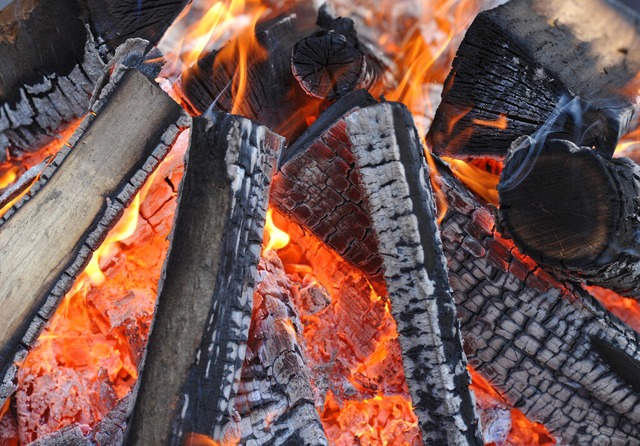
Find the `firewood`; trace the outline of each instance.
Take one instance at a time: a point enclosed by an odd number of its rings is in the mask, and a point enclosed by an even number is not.
[[[304,118],[296,119],[302,109],[318,109],[322,101],[307,96],[294,77],[291,70],[291,55],[294,44],[315,29],[314,21],[316,13],[309,4],[301,3],[290,13],[278,18],[259,21],[254,31],[227,44],[219,50],[204,56],[192,67],[184,73],[179,81],[181,94],[186,104],[199,114],[211,108],[241,115],[265,125],[291,141],[307,127]],[[242,68],[241,57],[246,58],[246,68]],[[244,99],[234,106],[234,101],[240,96]],[[242,77],[247,82],[240,86]]]
[[[325,111],[293,145],[288,148],[281,159],[279,170],[275,176],[270,199],[284,215],[305,227],[334,249],[343,257],[366,273],[375,285],[382,282],[382,257],[377,253],[375,235],[361,222],[369,222],[367,212],[362,206],[363,197],[359,185],[359,174],[355,169],[351,143],[345,134],[346,128],[345,117],[355,110],[376,103],[363,89],[344,96]]]
[[[469,362],[510,404],[520,409],[530,420],[543,423],[562,444],[638,444],[640,438],[640,336],[607,311],[580,287],[557,281],[537,266],[533,260],[519,253],[512,243],[498,235],[491,213],[451,173],[445,166],[440,165],[435,182],[447,199],[448,207],[441,226],[444,250],[448,261],[450,281],[456,301]]]
[[[74,423],[74,424],[65,427],[47,436],[30,443],[29,446],[91,446],[92,443],[86,437],[80,425]]]
[[[483,444],[473,398],[469,389],[470,380],[463,351],[454,302],[450,292],[446,266],[437,224],[437,214],[432,190],[428,181],[429,172],[420,138],[409,111],[400,103],[382,103],[355,111],[346,118],[346,134],[352,145],[365,206],[370,211],[371,229],[378,239],[377,248],[383,259],[384,277],[391,305],[391,310],[398,327],[398,339],[402,348],[405,374],[425,444],[442,445],[479,445]]]
[[[181,184],[169,256],[165,262],[155,317],[140,379],[137,399],[129,430],[129,445],[181,444],[186,435],[201,434],[219,441],[232,414],[246,348],[261,242],[271,177],[283,139],[265,128],[238,116],[216,113],[210,118],[194,118],[185,176]]]
[[[328,15],[326,4],[320,9],[318,23],[322,28],[294,44],[291,62],[293,74],[307,94],[322,99],[333,101],[358,88],[369,88],[380,75],[382,68],[380,63],[363,42],[359,41],[354,22],[350,19],[340,17],[335,19]]]
[[[640,195],[640,167],[627,158],[606,159],[588,147],[579,147],[571,142],[563,140],[538,141],[529,138],[515,145],[506,160],[498,188],[500,200],[500,222],[505,234],[512,238],[520,250],[538,262],[552,269],[555,274],[563,278],[606,287],[626,296],[640,297],[640,242],[637,235],[640,231],[640,220],[637,200]]]
[[[58,1],[34,0],[24,1],[14,0],[0,11],[0,77],[0,162],[5,161],[7,149],[12,156],[18,156],[25,151],[32,150],[49,141],[66,124],[82,117],[88,110],[89,102],[95,83],[102,73],[105,64],[111,57],[117,47],[130,37],[142,38],[152,43],[156,43],[186,3],[186,0],[164,0],[148,5],[135,0],[62,0]]]
[[[267,251],[258,266],[259,279],[254,295],[254,305],[247,352],[235,406],[237,415],[225,428],[224,443],[284,445],[289,443],[308,445],[328,445],[315,403],[307,365],[299,339],[303,331],[289,291],[292,286],[277,255],[272,251]]]
[[[443,92],[442,99],[427,137],[429,145],[435,153],[461,157],[479,155],[504,156],[513,140],[522,135],[532,135],[547,119],[561,102],[580,97],[584,111],[579,121],[567,120],[567,127],[557,131],[578,145],[593,146],[610,156],[637,109],[637,86],[627,93],[623,91],[640,71],[640,20],[607,0],[587,0],[580,2],[569,2],[562,0],[515,0],[494,9],[480,13],[472,24],[459,48]]]
[[[0,329],[0,369],[3,378],[0,382],[0,400],[6,399],[15,389],[14,376],[19,362],[23,358],[45,324],[103,239],[142,185],[168,151],[180,128],[187,125],[188,119],[179,106],[140,72],[116,64],[109,82],[98,92],[89,114],[62,150],[42,173],[39,181],[32,186],[30,194],[24,197],[0,219],[0,301],[3,313],[3,323]]]

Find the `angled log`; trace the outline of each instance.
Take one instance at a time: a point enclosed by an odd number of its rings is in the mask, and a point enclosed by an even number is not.
[[[441,225],[443,245],[449,268],[449,277],[457,307],[469,362],[510,404],[519,409],[531,420],[542,423],[560,442],[568,444],[606,444],[617,445],[636,444],[640,442],[640,336],[599,305],[595,299],[579,287],[557,281],[537,266],[533,260],[519,253],[512,243],[498,234],[491,214],[451,173],[445,166],[441,165],[435,178],[438,186],[447,199],[448,207]]]
[[[187,125],[188,119],[177,104],[150,80],[137,71],[119,65],[114,67],[110,82],[101,89],[88,115],[68,143],[42,173],[40,179],[22,199],[0,219],[0,255],[3,260],[0,266],[0,297],[4,322],[0,328],[0,400],[6,399],[15,389],[14,376],[19,362],[23,358],[45,324],[103,239],[142,185],[168,151],[180,128]]]
[[[303,330],[293,303],[290,290],[292,286],[277,255],[272,251],[267,251],[258,266],[258,281],[254,295],[254,304],[246,356],[235,404],[236,416],[225,426],[223,443],[286,445],[287,444],[328,445],[314,399],[314,393],[310,380],[310,374],[299,339]]]
[[[184,73],[179,81],[184,102],[197,114],[203,113],[212,106],[216,109],[244,116],[265,125],[290,140],[294,139],[307,127],[305,114],[299,110],[316,110],[321,107],[322,101],[308,97],[293,76],[291,69],[291,56],[293,45],[314,30],[316,13],[311,4],[301,3],[293,11],[280,17],[258,21],[255,30],[228,43],[218,51],[205,55],[192,67]]]
[[[335,19],[329,15],[326,4],[320,8],[318,22],[320,29],[300,40],[293,47],[291,63],[293,74],[305,92],[311,96],[333,101],[358,88],[368,89],[380,77],[383,70],[382,63],[378,60],[364,43],[359,40],[353,20],[340,17]]]
[[[629,13],[619,2],[603,0],[587,0],[579,3],[560,0],[514,0],[496,8],[479,14],[467,32],[459,48],[442,95],[442,99],[427,137],[428,144],[436,154],[459,157],[476,156],[505,156],[511,142],[521,135],[532,135],[553,113],[558,106],[578,97],[581,102],[581,117],[559,120],[554,132],[577,144],[596,148],[609,155],[613,153],[618,140],[625,131],[638,107],[637,88],[627,88],[640,70],[640,17]],[[571,114],[571,108],[563,108],[562,114]]]
[[[270,182],[283,139],[265,128],[238,116],[214,113],[211,118],[195,118],[193,124],[185,176],[181,184],[169,256],[165,262],[156,311],[139,386],[137,399],[129,429],[129,445],[182,444],[187,435],[203,435],[219,441],[223,434],[223,427],[231,418],[245,354],[261,243]]]
[[[539,263],[552,269],[559,277],[609,288],[625,296],[640,297],[640,241],[637,235],[640,231],[640,223],[638,197],[640,193],[640,167],[627,158],[606,159],[588,147],[579,147],[571,142],[563,140],[538,141],[528,138],[515,145],[507,157],[498,187],[500,202],[499,216],[503,233],[512,239],[521,252],[530,256]]]
[[[421,143],[411,115],[405,107],[398,103],[383,103],[358,110],[346,117],[346,133],[353,146],[355,167],[360,173],[361,189],[365,197],[365,206],[370,211],[371,229],[377,236],[377,248],[383,259],[384,277],[391,305],[391,310],[398,327],[398,339],[402,348],[405,374],[425,444],[442,445],[479,445],[483,444],[473,398],[469,389],[470,380],[463,351],[454,302],[449,290],[446,266],[436,220],[437,216],[432,190],[428,182],[429,172]]]
[[[346,135],[345,117],[355,110],[375,103],[374,99],[363,90],[359,90],[343,97],[325,111],[293,145],[288,148],[281,160],[281,165],[275,177],[271,195],[272,202],[284,215],[307,228],[335,250],[343,257],[366,273],[374,283],[382,283],[382,259],[375,249],[377,244],[374,233],[367,229],[368,215],[362,205],[363,197],[359,185],[359,174],[355,168],[351,142]]]
[[[0,61],[0,162],[5,160],[7,151],[14,157],[50,141],[60,129],[72,121],[82,118],[89,108],[89,101],[96,82],[101,75],[105,64],[113,55],[116,48],[128,38],[141,38],[155,44],[187,2],[186,0],[164,0],[148,4],[133,0],[84,1],[76,0],[64,0],[53,2],[42,0],[13,1],[0,11]]]

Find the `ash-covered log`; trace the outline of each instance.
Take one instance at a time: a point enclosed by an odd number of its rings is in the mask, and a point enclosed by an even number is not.
[[[50,141],[60,128],[72,121],[83,117],[87,112],[94,85],[102,74],[104,67],[119,45],[129,38],[142,38],[154,45],[185,5],[187,0],[165,0],[143,3],[136,0],[61,0],[53,2],[45,0],[13,1],[0,10],[0,61],[0,162],[4,160],[8,149],[11,156],[18,156],[25,151],[33,150]]]
[[[382,64],[373,54],[366,44],[359,40],[353,19],[339,17],[335,19],[328,12],[326,4],[319,11],[318,23],[320,29],[294,44],[291,62],[293,74],[308,95],[333,101],[358,88],[368,89],[380,77],[382,70]]]
[[[532,135],[552,114],[557,105],[578,97],[582,102],[583,116],[578,120],[568,119],[558,133],[577,144],[596,148],[611,155],[620,137],[626,130],[638,105],[637,87],[624,91],[640,70],[640,16],[629,14],[628,10],[606,0],[587,0],[580,2],[568,2],[564,0],[514,0],[494,9],[480,13],[473,22],[459,48],[442,95],[442,99],[427,137],[428,144],[436,154],[460,157],[479,155],[504,156],[513,140],[523,135]]]
[[[258,266],[258,280],[253,301],[254,305],[245,361],[243,365],[241,381],[235,403],[236,416],[225,426],[223,444],[234,444],[279,445],[298,444],[308,446],[328,445],[318,411],[315,406],[314,392],[311,384],[308,367],[301,342],[303,329],[293,303],[291,293],[292,283],[287,277],[281,262],[275,252],[267,250]]]
[[[613,289],[622,295],[640,297],[640,223],[638,197],[640,193],[640,167],[627,158],[607,159],[588,147],[579,147],[569,141],[559,140],[535,141],[529,137],[515,143],[506,160],[498,187],[500,202],[499,217],[505,235],[513,239],[520,251],[553,270],[560,277]]]
[[[462,346],[455,305],[450,291],[445,260],[437,224],[437,214],[423,147],[409,111],[400,103],[382,103],[355,111],[346,118],[346,137],[351,141],[356,170],[359,172],[361,189],[364,195],[362,206],[370,212],[371,230],[376,236],[379,255],[383,258],[384,278],[391,305],[391,310],[398,327],[398,340],[402,348],[405,374],[425,445],[482,445],[483,441],[475,409],[475,402],[469,389],[470,379]]]
[[[322,101],[309,97],[302,89],[291,72],[291,55],[294,44],[314,30],[316,13],[311,4],[301,3],[289,13],[275,18],[266,18],[258,22],[255,29],[245,35],[231,41],[219,50],[204,56],[180,77],[180,92],[186,104],[197,114],[203,113],[211,108],[241,115],[265,125],[290,140],[298,136],[307,126],[302,110],[316,110],[320,108]]]
[[[377,252],[375,235],[368,227],[369,218],[363,204],[363,197],[360,187],[359,174],[355,168],[351,142],[346,135],[345,117],[354,111],[377,102],[365,90],[359,90],[343,97],[325,111],[297,141],[287,149],[281,160],[279,170],[275,176],[271,194],[271,199],[275,206],[288,217],[310,230],[347,260],[365,272],[375,285],[382,282],[382,259]]]
[[[435,182],[447,199],[448,207],[441,225],[442,240],[449,267],[449,277],[457,305],[469,363],[512,405],[522,411],[530,420],[543,423],[560,442],[568,444],[595,444],[620,445],[640,443],[640,336],[606,310],[591,296],[580,287],[557,281],[544,271],[531,259],[519,253],[512,243],[498,234],[490,211],[469,192],[444,165],[439,165]]]
[[[0,401],[4,401],[15,389],[14,377],[19,363],[35,340],[43,327],[103,239],[146,180],[169,150],[180,129],[188,125],[188,118],[178,105],[153,82],[136,70],[116,64],[108,81],[97,93],[88,115],[67,144],[43,172],[39,181],[33,185],[29,193],[0,219],[0,301],[4,322],[0,328]]]
[[[138,394],[129,429],[129,445],[181,445],[188,435],[203,435],[220,442],[223,435],[223,428],[233,416],[235,395],[239,385],[241,369],[245,356],[259,256],[271,179],[283,142],[281,137],[245,118],[215,112],[210,118],[194,118],[185,176],[180,187],[178,204],[169,254],[164,266],[156,312],[139,382]]]

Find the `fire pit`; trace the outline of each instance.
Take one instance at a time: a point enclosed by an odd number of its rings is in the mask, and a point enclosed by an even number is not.
[[[336,1],[327,6],[271,1],[194,2],[64,1],[56,9],[42,1],[12,2],[0,10],[0,56],[9,62],[0,69],[0,257],[0,298],[6,323],[0,330],[0,445],[48,445],[423,444],[462,445],[640,444],[640,368],[637,192],[640,182],[637,124],[640,70],[640,12],[630,1],[590,0],[587,8],[555,0],[474,1],[399,1],[391,7]]]

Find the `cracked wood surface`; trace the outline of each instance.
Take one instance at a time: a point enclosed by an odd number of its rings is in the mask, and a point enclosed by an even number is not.
[[[219,441],[223,434],[222,428],[231,418],[245,353],[252,307],[252,302],[262,239],[270,182],[284,139],[245,118],[215,112],[211,118],[194,118],[185,176],[181,184],[170,250],[163,270],[157,307],[140,381],[137,399],[129,430],[129,445],[169,444],[180,445],[189,435],[201,434]]]
[[[30,190],[0,221],[0,256],[3,260],[0,266],[0,302],[2,306],[4,324],[0,328],[0,368],[4,377],[0,387],[0,400],[6,399],[15,389],[14,377],[19,361],[23,358],[45,324],[103,239],[142,185],[169,150],[180,128],[187,124],[187,118],[178,105],[140,72],[117,65],[110,81],[101,90],[88,116]]]
[[[588,147],[579,147],[566,140],[536,141],[530,138],[512,148],[506,161],[498,187],[500,202],[500,225],[504,236],[511,238],[521,251],[552,270],[557,277],[609,288],[625,296],[640,297],[640,241],[637,235],[640,231],[639,203],[640,189],[640,167],[627,158],[606,159]]]
[[[587,292],[576,286],[559,282],[538,267],[533,260],[519,253],[510,241],[503,239],[496,231],[492,215],[450,172],[447,167],[440,165],[435,181],[447,198],[448,208],[441,225],[442,240],[449,267],[449,277],[457,305],[469,363],[512,405],[518,408],[531,420],[543,423],[561,442],[571,444],[627,445],[640,444],[640,341],[636,333],[599,305]]]
[[[155,44],[187,2],[183,0],[163,0],[144,5],[136,0],[58,0],[53,2],[44,0],[14,0],[0,11],[0,132],[0,162],[5,161],[7,150],[13,158],[29,150],[36,150],[43,144],[50,142],[56,134],[69,123],[84,116],[87,111],[94,86],[117,47],[128,38],[142,38]]]
[[[328,445],[318,411],[315,406],[314,394],[310,379],[310,373],[301,343],[303,329],[293,303],[291,292],[292,284],[286,275],[281,262],[273,251],[266,251],[258,266],[258,281],[254,295],[254,305],[245,361],[243,365],[241,381],[235,403],[234,416],[224,428],[223,444],[235,443],[276,446],[280,445],[297,444],[312,446]]]
[[[552,114],[555,108],[570,99],[581,98],[584,110],[578,119],[569,119],[557,130],[578,145],[593,146],[610,155],[638,109],[636,73],[640,72],[640,15],[634,15],[606,0],[567,1],[563,0],[514,0],[496,8],[480,13],[473,22],[459,48],[443,92],[442,99],[427,137],[428,143],[435,153],[450,156],[490,155],[504,156],[512,141],[523,135],[532,135]]]

